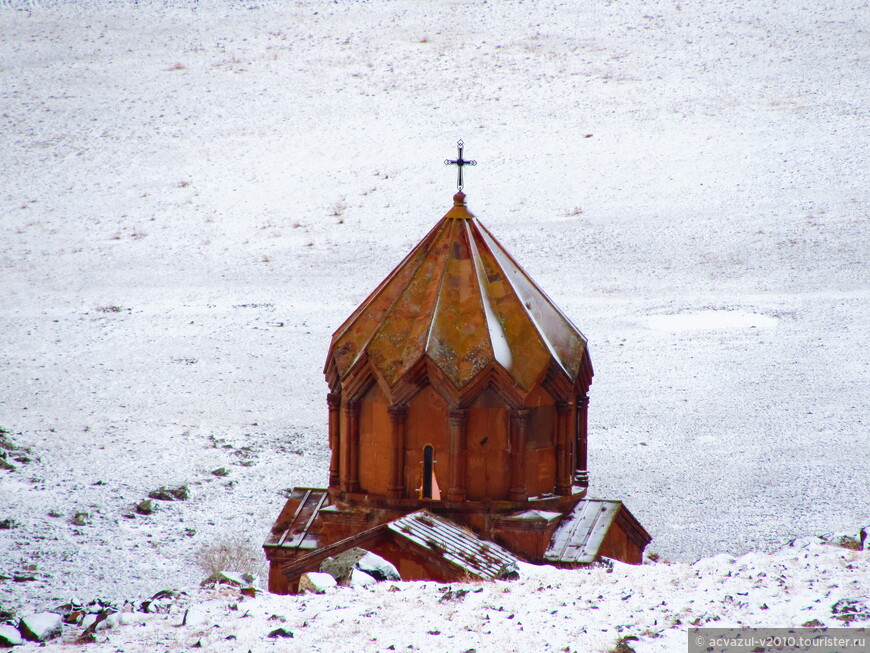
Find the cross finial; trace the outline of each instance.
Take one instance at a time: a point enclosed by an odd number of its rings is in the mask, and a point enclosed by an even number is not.
[[[474,166],[477,165],[476,160],[463,160],[463,150],[464,144],[462,140],[460,139],[457,144],[458,150],[458,156],[456,160],[445,159],[445,165],[456,165],[458,168],[457,187],[460,192],[463,188],[463,166],[468,165]]]

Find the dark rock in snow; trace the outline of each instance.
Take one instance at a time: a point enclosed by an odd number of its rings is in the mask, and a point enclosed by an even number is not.
[[[91,613],[85,616],[81,623],[82,627],[93,632],[117,626],[120,622],[120,615],[116,612],[106,609],[96,613]]]
[[[7,518],[0,521],[0,530],[6,530],[18,527],[19,525],[17,521],[11,518]]]
[[[251,585],[255,579],[252,574],[227,571],[222,571],[213,574],[201,582],[201,587],[213,587],[222,584],[232,585],[240,587],[246,587]]]
[[[470,592],[466,589],[457,589],[455,590],[449,590],[444,593],[440,598],[438,603],[443,603],[455,600],[461,599]]]
[[[628,642],[634,641],[638,641],[638,637],[629,635],[631,636],[620,637],[616,642],[616,646],[612,649],[613,653],[635,653],[635,649],[630,646]]]
[[[90,523],[90,514],[86,512],[76,512],[72,518],[71,517],[70,523],[77,526],[82,526],[86,525]]]
[[[0,624],[0,647],[11,647],[23,644],[24,641],[19,632],[18,629],[13,626],[6,624]]]
[[[870,607],[857,599],[845,598],[836,602],[832,607],[831,611],[835,618],[848,624],[852,621],[866,621],[870,620]]]
[[[134,506],[135,512],[142,515],[149,515],[153,514],[154,510],[154,505],[152,499],[145,499]]]
[[[71,624],[78,624],[82,619],[86,613],[85,607],[75,600],[72,600],[67,603],[58,606],[52,611],[61,615],[64,623]]]
[[[499,570],[495,576],[496,580],[515,580],[519,579],[519,570],[516,564],[512,563],[505,563]]]
[[[97,639],[94,633],[88,630],[86,630],[76,639],[76,643],[82,644],[95,643]]]
[[[177,599],[184,593],[180,593],[174,590],[163,590],[156,593],[148,600],[142,602],[139,608],[141,612],[150,613],[168,613],[172,612]]]
[[[212,471],[211,474],[218,477],[225,477],[229,475],[229,471],[224,467],[220,467]]]
[[[15,466],[5,460],[5,458],[0,458],[0,470],[6,470],[13,471],[17,468]]]
[[[856,535],[851,533],[830,533],[821,536],[824,540],[830,544],[844,548],[861,551],[862,547],[862,542],[860,538],[860,534]]]
[[[270,632],[267,636],[271,638],[293,638],[294,636],[293,632],[283,627],[280,627]]]
[[[345,584],[349,578],[358,561],[369,552],[361,548],[356,547],[347,550],[336,556],[327,558],[321,563],[319,571],[330,574],[340,584]]]
[[[33,575],[29,574],[13,574],[13,582],[29,582],[36,581],[37,577]]]
[[[384,580],[398,581],[402,580],[396,567],[390,562],[378,555],[361,548],[356,547],[347,550],[336,556],[328,558],[321,563],[320,572],[330,574],[340,585],[350,585],[355,570],[361,573],[356,575],[356,585],[365,585],[370,584],[369,578],[379,581]]]
[[[187,485],[182,485],[174,488],[166,487],[161,487],[149,493],[148,498],[165,501],[183,501],[189,499],[189,491]]]
[[[43,642],[58,637],[62,634],[62,618],[60,614],[48,612],[32,614],[22,618],[19,624],[19,630],[24,639],[37,642]]]

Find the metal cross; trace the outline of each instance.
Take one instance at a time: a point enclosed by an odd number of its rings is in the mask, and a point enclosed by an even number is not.
[[[445,165],[456,165],[458,168],[457,187],[460,192],[463,188],[463,166],[468,165],[474,166],[477,165],[476,160],[463,160],[463,150],[464,144],[462,140],[460,139],[457,144],[458,150],[458,158],[454,160],[445,159]]]

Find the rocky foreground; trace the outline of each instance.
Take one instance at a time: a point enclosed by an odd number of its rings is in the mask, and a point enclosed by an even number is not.
[[[689,564],[658,562],[637,566],[608,561],[593,567],[570,571],[523,564],[519,580],[508,582],[451,584],[394,581],[354,582],[296,596],[273,596],[250,585],[250,579],[230,574],[214,577],[201,588],[163,591],[152,597],[115,606],[96,601],[84,606],[74,601],[39,614],[10,618],[0,629],[0,640],[19,649],[64,650],[73,642],[85,643],[88,651],[144,651],[202,649],[212,651],[432,651],[631,651],[644,652],[685,650],[687,627],[716,624],[720,626],[801,627],[870,626],[870,547],[864,530],[859,537],[802,538],[771,554],[749,553],[736,558],[723,554]]]

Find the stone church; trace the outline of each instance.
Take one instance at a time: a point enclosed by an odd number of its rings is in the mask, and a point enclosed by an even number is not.
[[[263,547],[270,562],[269,591],[295,593],[301,574],[318,569],[322,561],[353,547],[365,547],[393,563],[404,579],[452,580],[506,577],[519,561],[568,567],[587,564],[603,556],[638,564],[651,537],[621,502],[588,498],[587,436],[588,392],[593,374],[587,340],[469,210],[460,189],[447,213],[334,333],[325,364],[330,455],[328,488],[294,488]]]

